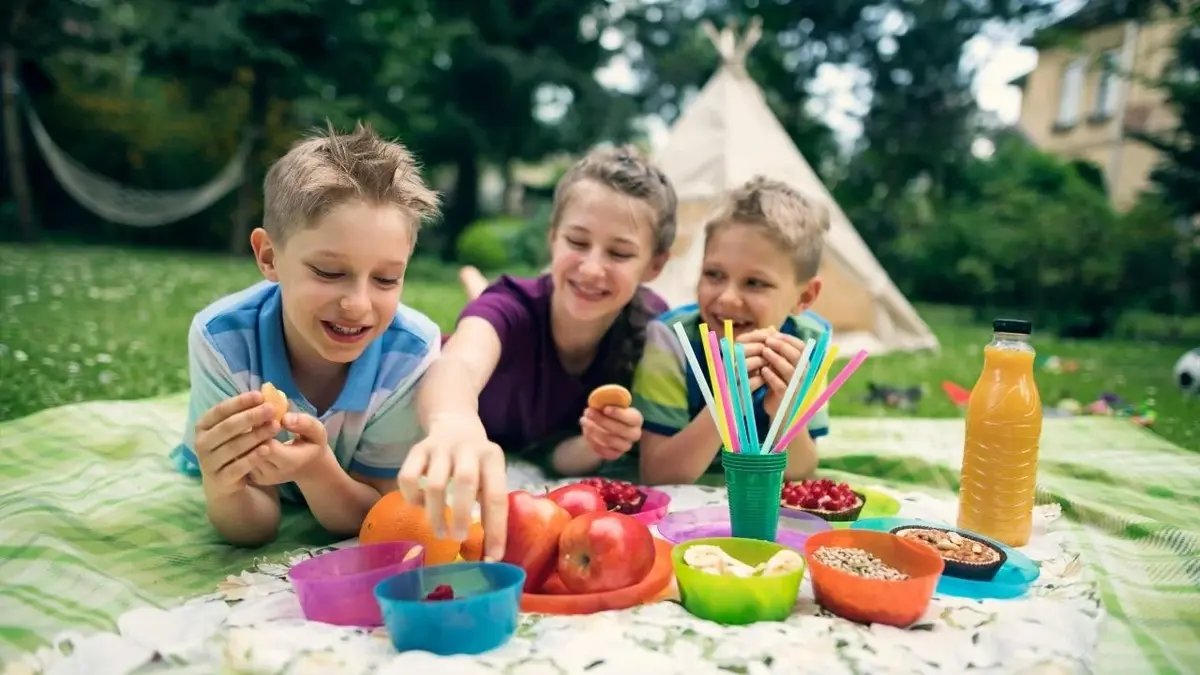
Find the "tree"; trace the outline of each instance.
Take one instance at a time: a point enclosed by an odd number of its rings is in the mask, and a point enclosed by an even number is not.
[[[26,62],[34,64],[59,51],[88,44],[99,13],[94,4],[67,0],[11,0],[0,4],[0,87],[3,91],[3,139],[6,152],[5,162],[12,195],[17,207],[18,224],[25,239],[31,241],[39,238],[40,230],[34,214],[32,194],[28,177],[19,108],[20,75]]]
[[[453,34],[416,87],[415,94],[437,103],[437,122],[413,139],[424,155],[454,166],[457,180],[440,233],[443,256],[452,259],[458,234],[479,216],[478,187],[484,161],[505,168],[514,160],[537,160],[552,152],[580,150],[602,138],[625,135],[630,110],[596,82],[595,72],[609,62],[610,54],[600,43],[600,34],[608,24],[607,3],[600,0],[545,0],[497,3],[492,0],[441,0],[431,4],[431,14],[439,30],[453,26]],[[549,95],[557,97],[565,114],[559,119],[539,119],[535,98]]]
[[[273,100],[287,106],[306,97],[342,100],[341,110],[358,108],[380,88],[377,77],[390,53],[409,43],[420,45],[428,41],[421,37],[420,19],[428,13],[423,1],[395,3],[384,0],[365,0],[349,4],[341,0],[220,0],[198,3],[181,0],[141,0],[137,33],[133,37],[144,44],[146,68],[187,81],[193,96],[204,96],[235,81],[247,88],[248,112],[245,129],[252,142],[246,177],[239,191],[237,207],[230,232],[229,247],[232,252],[245,251],[251,227],[259,213],[261,184],[269,156],[278,150],[267,146],[266,130]],[[414,50],[406,56],[417,59],[427,55]]]
[[[1179,220],[1179,235],[1174,257],[1176,273],[1173,288],[1178,311],[1186,311],[1191,305],[1189,275],[1195,262],[1197,233],[1200,221],[1200,5],[1191,2],[1175,43],[1175,56],[1158,82],[1177,121],[1174,128],[1162,134],[1136,134],[1137,138],[1149,144],[1161,153],[1162,159],[1151,174],[1151,179],[1169,207],[1173,209]]]

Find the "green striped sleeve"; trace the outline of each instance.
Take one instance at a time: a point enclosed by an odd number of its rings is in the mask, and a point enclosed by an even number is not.
[[[648,325],[644,353],[634,376],[633,387],[634,406],[643,414],[645,430],[663,435],[672,436],[692,421],[688,411],[686,362],[674,333],[664,322],[655,320]]]

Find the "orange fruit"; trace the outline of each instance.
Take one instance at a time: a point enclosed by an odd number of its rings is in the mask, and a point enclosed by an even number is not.
[[[462,543],[460,555],[467,561],[478,561],[482,560],[483,554],[483,548],[484,532],[481,523],[475,522],[469,527],[467,539]]]
[[[460,543],[448,538],[436,539],[424,508],[406,503],[399,491],[392,491],[382,497],[371,509],[364,520],[359,535],[359,541],[363,544],[398,541],[408,541],[418,543],[425,547],[424,564],[429,566],[452,563],[458,555],[461,547]],[[450,512],[447,508],[446,519],[450,519]]]

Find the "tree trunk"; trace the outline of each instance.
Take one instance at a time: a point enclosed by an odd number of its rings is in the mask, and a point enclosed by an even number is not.
[[[18,103],[17,89],[18,85],[17,79],[19,59],[15,47],[11,44],[4,44],[0,49],[0,66],[2,73],[0,84],[3,89],[3,129],[6,158],[11,190],[17,209],[18,222],[23,238],[27,241],[36,241],[40,234],[38,225],[33,216],[32,197],[24,156],[23,140]]]
[[[263,167],[262,155],[266,142],[265,126],[270,98],[270,87],[267,73],[261,69],[254,73],[250,93],[249,117],[245,130],[250,136],[251,147],[247,157],[243,181],[238,190],[237,203],[230,228],[229,251],[236,256],[249,251],[249,236],[261,214]]]
[[[442,243],[442,259],[448,261],[454,261],[456,256],[456,245],[459,235],[472,223],[477,219],[479,210],[479,197],[480,167],[478,157],[473,150],[468,150],[456,160],[456,176],[453,201],[447,211],[444,221],[445,234]]]

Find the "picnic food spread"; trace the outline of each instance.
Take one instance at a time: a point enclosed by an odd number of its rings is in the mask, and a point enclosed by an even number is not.
[[[781,506],[806,512],[830,521],[847,521],[856,519],[865,504],[865,499],[861,494],[854,492],[848,484],[835,482],[829,479],[785,483],[781,492]]]
[[[261,387],[261,391],[264,397],[266,403],[270,403],[274,411],[274,418],[277,422],[281,422],[288,411],[288,400],[285,394],[269,382],[265,382]]]
[[[766,561],[752,566],[730,555],[719,546],[699,544],[689,547],[684,553],[684,562],[691,567],[709,574],[740,577],[745,578],[755,576],[775,576],[789,574],[802,570],[804,566],[803,557],[798,553],[788,549],[780,550]]]
[[[600,410],[609,406],[621,408],[628,408],[632,403],[632,394],[625,387],[615,384],[608,384],[598,387],[592,391],[588,398],[587,404],[589,408]]]
[[[821,547],[814,553],[814,557],[820,562],[828,566],[853,575],[869,579],[892,581],[902,581],[908,579],[907,575],[886,564],[873,554],[862,549],[845,547]]]

